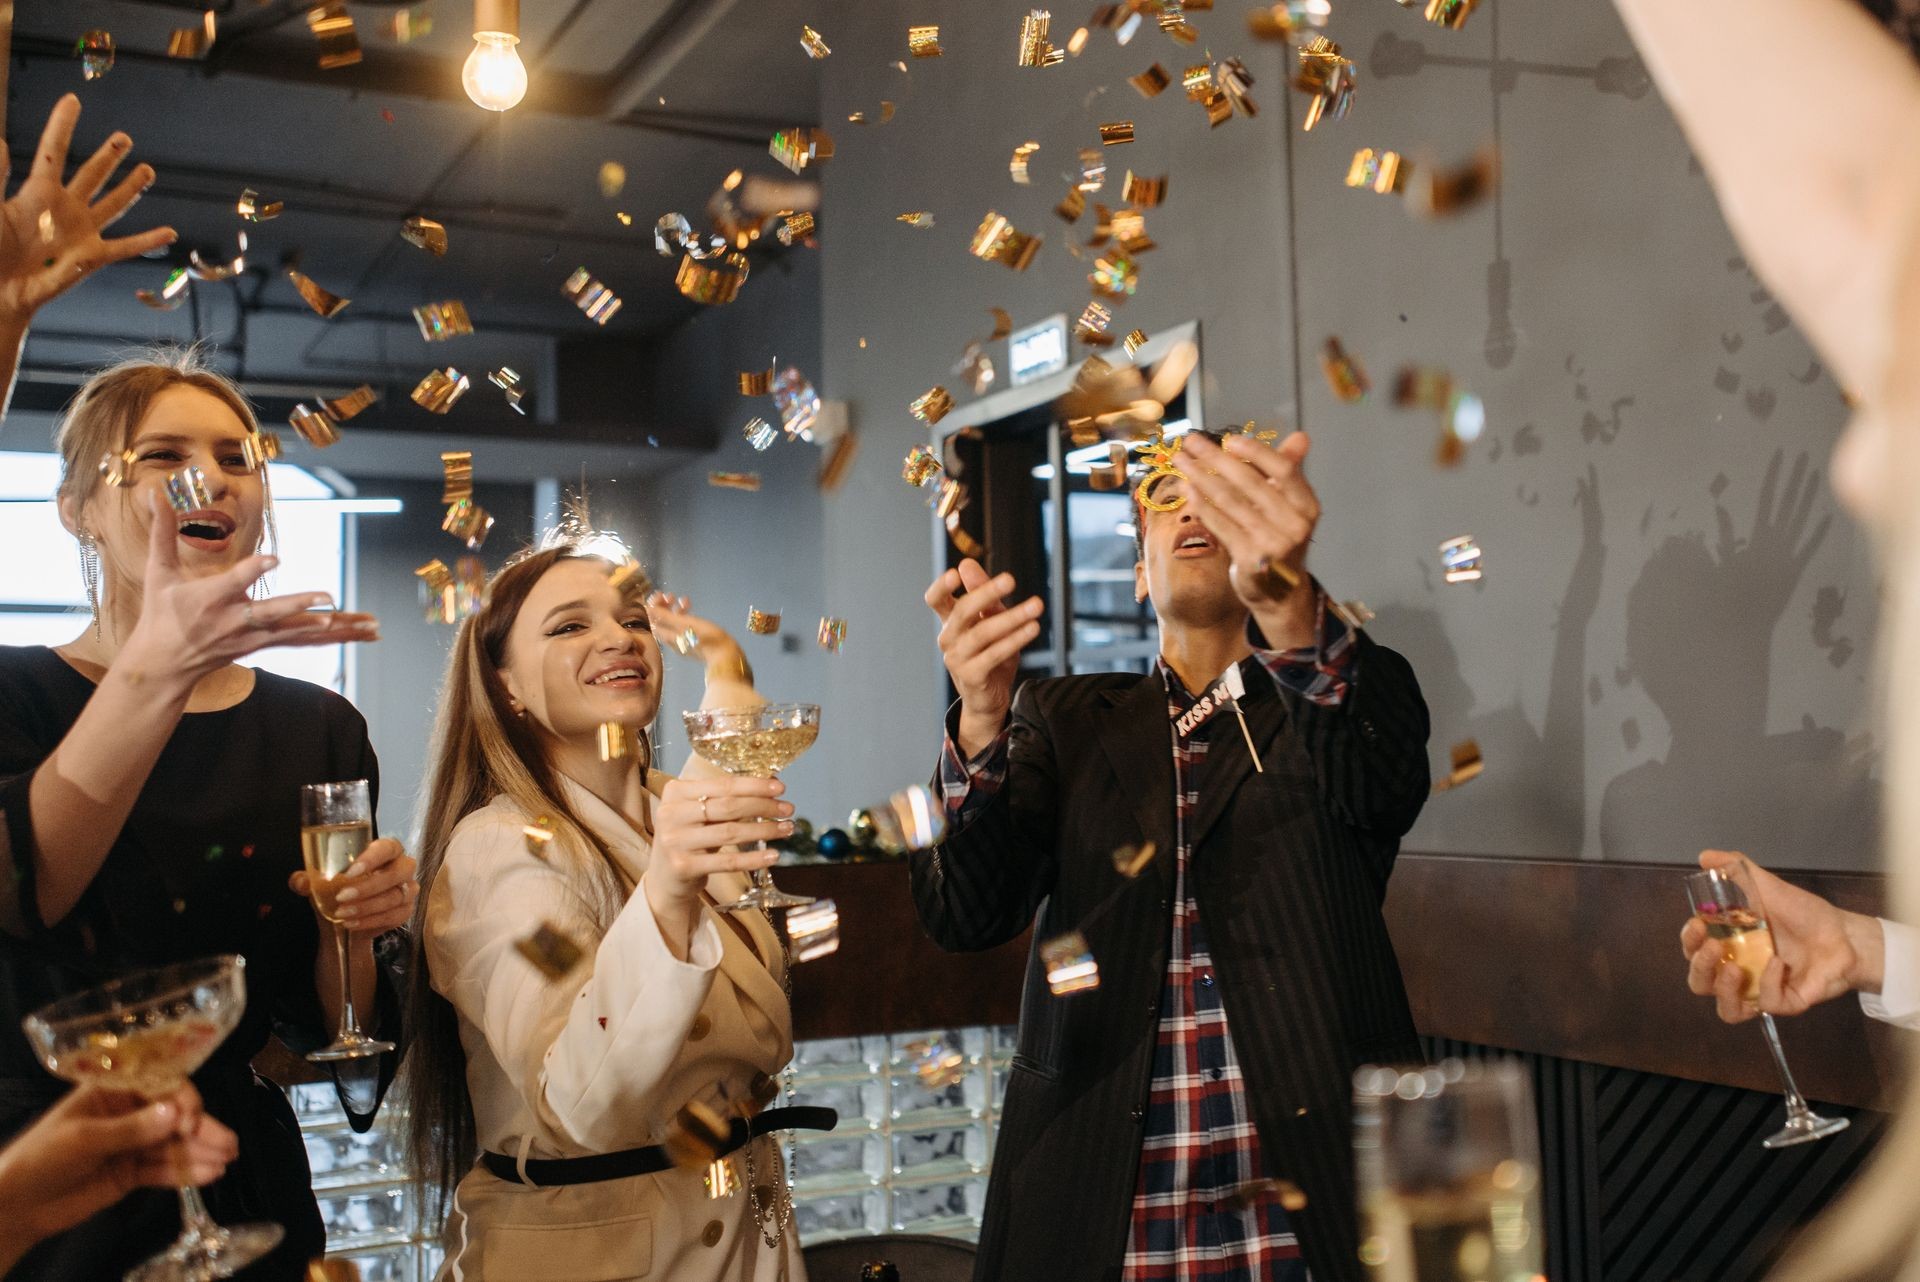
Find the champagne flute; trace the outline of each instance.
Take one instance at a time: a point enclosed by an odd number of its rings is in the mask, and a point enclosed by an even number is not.
[[[1355,1156],[1364,1225],[1360,1256],[1377,1282],[1536,1282],[1543,1274],[1544,1239],[1539,1200],[1540,1170],[1536,1122],[1528,1077],[1522,1066],[1506,1060],[1472,1064],[1449,1060],[1423,1071],[1364,1066],[1355,1075]]]
[[[244,958],[230,955],[139,972],[60,1000],[28,1015],[22,1023],[30,1043],[50,1073],[77,1085],[99,1082],[155,1100],[179,1089],[236,1027],[245,1009]],[[281,1225],[266,1223],[222,1227],[211,1218],[198,1191],[183,1183],[179,1188],[183,1233],[170,1247],[125,1274],[125,1282],[194,1282],[227,1277],[273,1250],[285,1235]]]
[[[369,1038],[359,1027],[353,999],[349,952],[349,931],[338,915],[338,895],[346,886],[345,872],[372,840],[372,812],[369,786],[366,779],[303,785],[301,792],[301,844],[311,892],[318,911],[331,925],[341,973],[341,1010],[336,1037],[331,1044],[305,1057],[317,1063],[363,1058],[394,1050],[394,1043]]]
[[[796,759],[818,738],[820,708],[814,704],[782,703],[751,707],[684,712],[683,717],[691,745],[696,754],[731,774],[771,778]],[[774,888],[769,870],[762,868],[752,874],[753,886],[737,901],[721,909],[730,912],[794,908],[815,902],[811,897],[794,895]],[[766,849],[764,840],[755,848]]]
[[[1723,949],[1723,960],[1734,963],[1745,976],[1742,997],[1750,1002],[1758,998],[1761,977],[1775,952],[1763,905],[1739,881],[1717,869],[1686,875],[1686,887],[1693,910],[1707,930],[1710,938]],[[1824,1118],[1813,1111],[1799,1091],[1789,1069],[1773,1016],[1761,1013],[1762,1028],[1785,1094],[1786,1121],[1780,1130],[1763,1140],[1763,1148],[1776,1149],[1818,1140],[1849,1128],[1849,1118]]]

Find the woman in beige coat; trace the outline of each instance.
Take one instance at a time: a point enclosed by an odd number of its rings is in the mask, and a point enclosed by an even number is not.
[[[733,639],[662,595],[649,600],[615,585],[612,562],[572,543],[535,552],[503,569],[457,636],[439,712],[422,847],[409,1086],[414,1169],[429,1195],[452,1188],[441,1282],[606,1282],[642,1278],[752,1282],[804,1279],[776,1137],[764,1132],[793,1118],[777,1108],[735,1125],[728,1161],[739,1187],[709,1195],[713,1171],[672,1165],[663,1147],[688,1102],[724,1098],[746,1114],[769,1102],[793,1047],[780,941],[764,915],[719,913],[774,854],[737,848],[792,828],[778,781],[727,777],[696,761],[682,780],[652,771],[645,729],[659,709],[662,658],[652,630],[675,636],[693,628],[708,666],[706,707],[760,703]],[[534,964],[520,946],[544,930],[579,947],[576,965]],[[627,726],[638,747],[603,761],[602,725]]]

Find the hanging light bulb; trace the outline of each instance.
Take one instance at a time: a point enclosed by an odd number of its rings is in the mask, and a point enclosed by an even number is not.
[[[516,51],[518,42],[518,0],[475,0],[474,47],[462,68],[462,86],[474,103],[488,110],[503,112],[517,105],[524,98],[528,84],[527,71]]]

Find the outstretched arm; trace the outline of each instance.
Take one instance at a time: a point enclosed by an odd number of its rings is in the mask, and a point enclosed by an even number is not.
[[[1879,395],[1888,358],[1892,291],[1904,259],[1902,231],[1920,199],[1920,75],[1908,54],[1851,0],[1615,0],[1627,26],[1713,185],[1728,223],[1756,271],[1785,305],[1848,390],[1867,396]],[[1828,76],[1837,87],[1810,106],[1807,92]]]

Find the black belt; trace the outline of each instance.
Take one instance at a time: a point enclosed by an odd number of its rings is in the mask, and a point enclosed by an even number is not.
[[[523,1181],[516,1158],[491,1151],[481,1153],[480,1162],[497,1178],[516,1183],[528,1183],[542,1187],[595,1183],[666,1171],[674,1165],[664,1146],[658,1145],[565,1159],[534,1159],[524,1162],[526,1177]],[[835,1109],[817,1106],[790,1106],[766,1110],[750,1120],[733,1119],[728,1145],[716,1156],[724,1156],[744,1146],[750,1139],[781,1129],[834,1130],[839,1118]]]

